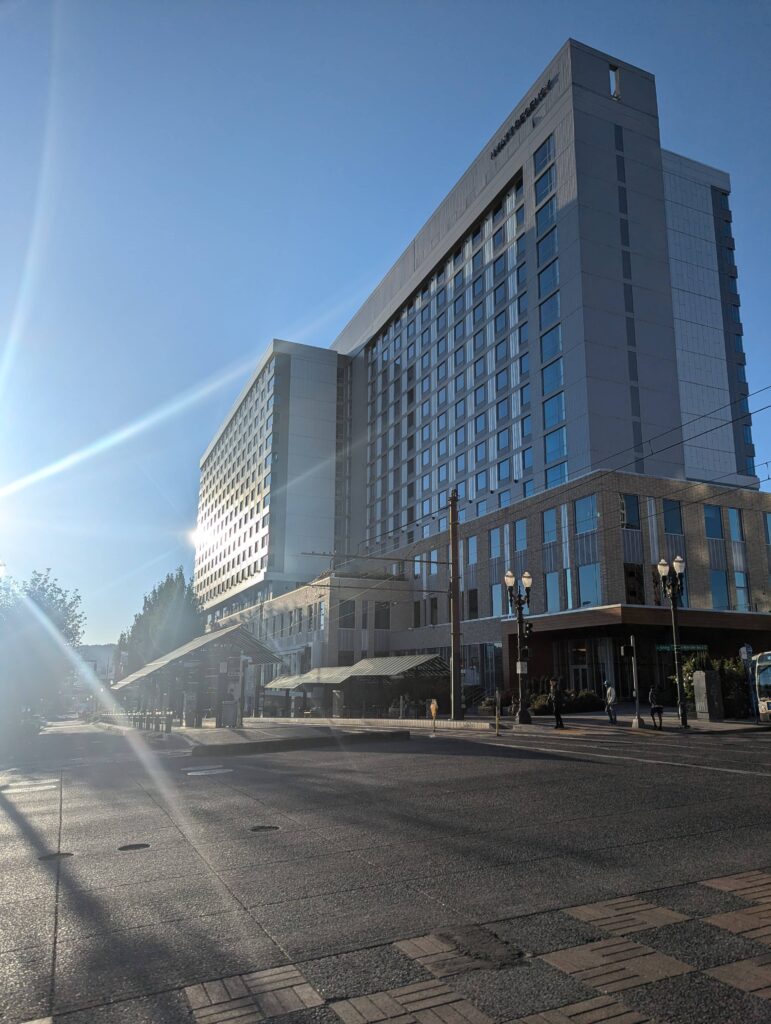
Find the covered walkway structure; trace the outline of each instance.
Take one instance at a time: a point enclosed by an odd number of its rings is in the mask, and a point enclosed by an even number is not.
[[[255,705],[251,666],[283,664],[282,660],[242,625],[236,624],[198,637],[142,667],[115,684],[111,692],[128,706],[142,710],[170,710],[188,726],[200,726],[205,714],[214,714],[218,725],[222,725],[224,710],[240,719],[245,711],[250,712]]]
[[[449,665],[440,657],[428,653],[363,659],[351,666],[319,668],[300,675],[278,677],[265,686],[264,703],[265,713],[276,712],[300,714],[314,712],[327,717],[376,717],[387,714],[390,708],[402,701],[418,709],[433,697],[440,699],[449,695]]]

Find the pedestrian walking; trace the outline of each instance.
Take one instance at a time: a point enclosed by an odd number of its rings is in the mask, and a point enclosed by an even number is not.
[[[651,717],[653,722],[654,729],[657,728],[656,723],[656,716],[658,716],[658,728],[663,730],[663,708],[658,698],[655,686],[651,686],[648,697],[650,706]]]
[[[615,688],[605,680],[606,710],[611,724],[617,724],[617,720],[615,708],[616,698]]]
[[[562,707],[563,703],[562,694],[557,680],[552,679],[550,683],[549,703],[555,718],[554,729],[564,729],[564,725],[561,714]]]

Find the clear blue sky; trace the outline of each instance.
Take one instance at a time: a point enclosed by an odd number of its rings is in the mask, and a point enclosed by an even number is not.
[[[0,137],[3,151],[0,221],[0,489],[163,409],[148,425],[53,475],[34,480],[0,501],[0,556],[18,579],[49,565],[64,585],[82,591],[91,643],[115,640],[155,581],[178,564],[193,568],[186,532],[195,525],[199,457],[268,340],[274,336],[327,346],[569,35],[656,73],[663,145],[729,171],[751,388],[771,383],[768,262],[771,77],[771,6],[764,2],[566,2],[395,0],[293,2],[285,0],[0,0]],[[771,458],[771,420],[766,412],[755,421],[758,462]],[[211,381],[220,385],[194,400],[188,393]]]

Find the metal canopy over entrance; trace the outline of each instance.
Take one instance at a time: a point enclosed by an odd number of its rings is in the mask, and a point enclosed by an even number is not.
[[[377,682],[386,679],[395,680],[406,677],[421,679],[441,678],[449,676],[449,666],[443,659],[435,655],[409,655],[363,659],[351,666],[332,667],[315,669],[301,675],[280,677],[267,684],[266,689],[271,691],[296,689],[307,686],[339,686],[346,681],[355,679],[364,681]]]

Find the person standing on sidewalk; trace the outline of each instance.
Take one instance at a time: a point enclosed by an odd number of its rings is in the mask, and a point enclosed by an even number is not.
[[[653,722],[654,729],[657,728],[656,723],[656,716],[658,716],[658,728],[663,730],[663,708],[657,696],[655,686],[651,686],[648,697],[650,706],[651,717]]]
[[[555,719],[555,729],[564,729],[564,725],[561,714],[562,706],[562,694],[557,680],[553,678],[550,682],[549,702]]]
[[[616,698],[615,688],[605,680],[606,710],[611,724],[617,724],[617,720],[615,708]]]

